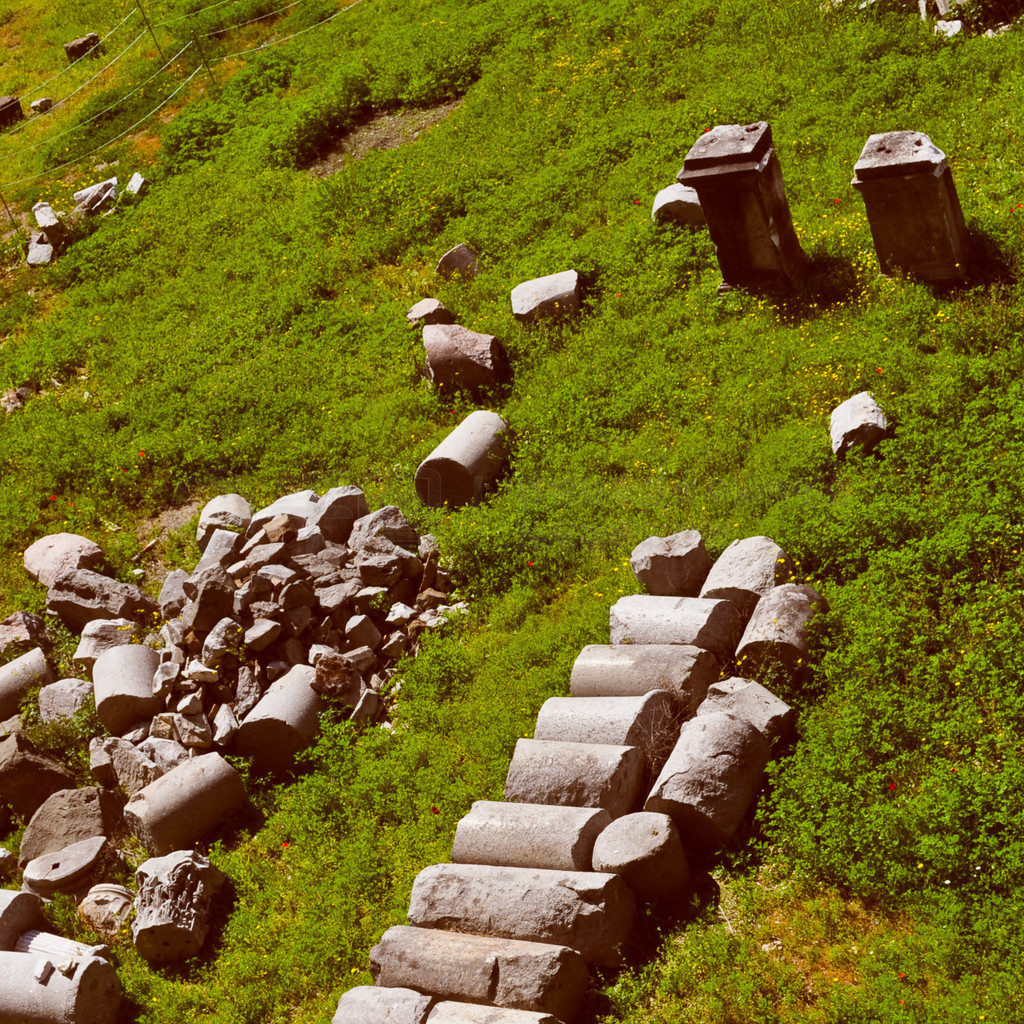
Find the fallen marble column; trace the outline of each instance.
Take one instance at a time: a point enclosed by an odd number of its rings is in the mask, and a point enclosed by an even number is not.
[[[523,738],[517,741],[506,779],[503,798],[507,801],[605,809],[614,818],[634,810],[639,797],[645,769],[643,754],[636,747],[532,740]]]
[[[666,644],[624,644],[620,645],[589,645],[583,648],[572,667],[570,684],[572,697],[612,697],[641,695],[655,689],[666,691],[672,696],[681,719],[691,718],[712,682],[718,679],[720,668],[718,660],[709,650],[688,645]]]
[[[795,710],[754,680],[737,677],[732,677],[716,683],[709,688],[707,698],[697,710],[697,717],[718,712],[723,712],[744,720],[755,726],[770,742],[778,738],[789,739],[793,734],[796,718]]]
[[[493,412],[478,410],[469,414],[418,467],[415,478],[416,491],[423,502],[432,508],[444,505],[456,507],[480,501],[495,485],[507,468],[509,436],[507,422]]]
[[[93,666],[93,685],[98,717],[112,734],[118,735],[141,721],[163,711],[163,701],[153,693],[153,677],[159,662],[158,652],[149,647],[135,644],[129,644],[111,648],[98,656]]]
[[[715,849],[729,843],[758,793],[770,752],[769,740],[751,723],[728,714],[717,712],[692,719],[683,726],[676,746],[662,770],[644,806],[644,810],[668,814],[676,823],[685,845],[706,849]]]
[[[47,958],[24,953],[0,951],[0,1024],[116,1024],[121,1004],[121,987],[114,968],[104,959],[88,958],[66,965],[57,965]]]
[[[781,666],[789,676],[799,675],[804,666],[809,653],[807,634],[808,625],[815,615],[829,610],[828,602],[809,585],[785,584],[776,587],[758,602],[736,650],[737,662],[744,673],[755,674]]]
[[[32,929],[39,928],[43,923],[43,902],[40,897],[32,893],[15,890],[0,889],[0,951],[13,951],[20,935]]]
[[[676,644],[699,647],[709,651],[723,663],[731,659],[742,631],[743,623],[736,608],[730,601],[699,598],[682,598],[642,595],[634,595],[619,599],[610,609],[610,638],[613,645]]]
[[[443,1000],[463,1001],[551,1014],[569,1024],[581,1013],[589,977],[583,956],[569,947],[396,925],[387,930],[370,953],[370,971],[377,985],[392,987],[408,987]]]
[[[13,951],[51,958],[55,963],[73,959],[82,959],[90,957],[110,958],[110,947],[104,944],[90,945],[37,929],[33,929],[20,934]]]
[[[508,360],[503,347],[493,335],[478,333],[456,324],[427,324],[423,329],[422,335],[426,356],[427,375],[432,382],[442,387],[454,386],[469,389],[475,389],[497,384],[508,375]]]
[[[0,722],[18,714],[20,703],[30,689],[54,683],[55,677],[47,662],[46,656],[41,648],[36,648],[0,667]]]
[[[344,993],[340,999],[331,1024],[425,1024],[435,999],[409,988],[390,988],[375,986],[357,986]]]
[[[636,902],[630,889],[619,875],[593,872],[567,872],[527,868],[456,864],[437,864],[421,870],[413,885],[408,916],[410,925],[567,946],[578,951],[588,963],[611,967],[621,965],[634,922]]]
[[[454,863],[537,868],[571,871],[589,871],[594,840],[613,819],[604,809],[492,801],[477,801],[457,825],[451,858]]]
[[[486,1006],[450,1001],[443,1001],[436,1004],[427,1018],[427,1024],[562,1024],[557,1019],[549,1014],[520,1010]]]
[[[785,551],[769,537],[754,536],[733,541],[715,562],[705,581],[701,591],[701,598],[729,600],[738,610],[743,627],[747,623],[758,601],[784,580],[788,571]]]
[[[639,812],[616,819],[599,836],[593,851],[593,870],[620,874],[638,899],[655,903],[678,900],[686,891],[689,881],[689,869],[679,831],[669,815],[649,812]]]

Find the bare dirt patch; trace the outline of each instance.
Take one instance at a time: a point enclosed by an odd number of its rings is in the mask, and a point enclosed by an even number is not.
[[[201,504],[197,499],[186,504],[165,509],[152,518],[141,520],[136,526],[136,535],[140,543],[146,543],[154,539],[165,539],[167,535],[177,530],[191,519],[200,511]]]
[[[341,138],[324,156],[311,166],[311,171],[314,176],[322,178],[335,174],[348,162],[364,159],[371,151],[392,149],[413,141],[425,130],[442,121],[461,105],[462,98],[441,105],[422,109],[407,109],[378,115]]]

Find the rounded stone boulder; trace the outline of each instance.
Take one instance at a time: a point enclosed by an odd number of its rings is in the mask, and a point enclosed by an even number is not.
[[[614,820],[600,835],[595,843],[592,859],[593,871],[620,874],[639,900],[650,902],[678,899],[684,894],[689,883],[689,869],[679,831],[669,815],[652,812],[637,812]]]
[[[480,501],[495,485],[507,468],[509,440],[508,423],[494,412],[477,410],[467,416],[418,467],[415,478],[416,491],[423,502],[432,507],[457,507]]]
[[[833,410],[830,419],[830,434],[833,453],[838,457],[843,457],[850,448],[859,447],[866,452],[872,451],[888,434],[888,420],[871,392],[861,392],[848,399]]]
[[[32,687],[44,687],[54,682],[54,676],[42,648],[38,647],[0,667],[0,722],[18,713],[20,702]]]
[[[130,644],[109,649],[98,657],[93,667],[93,685],[98,717],[112,734],[120,734],[141,720],[149,718],[163,710],[163,701],[153,693],[153,678],[160,661],[157,651],[142,645]]]
[[[512,290],[511,301],[513,316],[522,323],[532,323],[539,320],[561,318],[578,312],[581,306],[579,274],[575,269],[565,271],[521,283]]]
[[[707,222],[697,193],[694,188],[677,183],[668,186],[657,193],[652,208],[652,220],[656,223],[667,223],[690,226],[701,226]]]
[[[589,645],[583,648],[572,667],[570,684],[572,697],[603,697],[636,696],[655,690],[664,690],[672,696],[681,720],[691,717],[706,694],[708,688],[719,676],[720,668],[718,659],[709,651],[689,645],[665,644],[623,644],[619,645]]]
[[[56,533],[41,538],[27,548],[23,557],[25,570],[31,578],[50,588],[62,571],[74,569],[91,569],[104,559],[102,549],[93,541],[78,535],[67,533]]]
[[[0,1024],[114,1024],[118,1020],[121,1004],[122,990],[114,967],[104,959],[89,957],[79,961],[74,971],[67,974],[55,969],[50,972],[44,985],[35,976],[40,967],[40,958],[29,954],[13,952],[0,952]]]
[[[699,531],[689,530],[664,537],[649,537],[634,548],[630,557],[631,567],[638,581],[642,583],[651,595],[682,597],[697,597],[713,563]]]
[[[742,671],[754,674],[779,666],[792,676],[799,673],[805,665],[808,654],[807,628],[814,615],[830,610],[827,601],[810,586],[798,584],[783,584],[774,588],[757,603],[737,648],[736,655]]]
[[[205,548],[207,542],[215,530],[224,528],[245,533],[248,528],[253,515],[250,503],[243,497],[237,494],[230,493],[216,496],[205,505],[200,513],[196,536],[196,540],[201,548]]]

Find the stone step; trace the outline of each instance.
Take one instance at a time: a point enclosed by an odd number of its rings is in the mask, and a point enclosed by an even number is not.
[[[588,963],[619,967],[635,920],[634,894],[618,874],[463,864],[436,864],[421,871],[413,886],[408,917],[412,926],[443,929],[567,946],[580,952]]]

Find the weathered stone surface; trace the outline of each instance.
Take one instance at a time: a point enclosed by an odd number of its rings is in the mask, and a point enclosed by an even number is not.
[[[73,62],[80,59],[100,44],[100,38],[95,32],[90,32],[83,36],[62,44],[69,61]]]
[[[207,535],[203,555],[189,578],[196,582],[211,566],[218,565],[225,570],[239,560],[244,540],[241,534],[227,529],[215,528]],[[186,595],[189,587],[184,586]]]
[[[60,850],[40,856],[27,863],[23,871],[23,883],[29,890],[47,898],[57,892],[71,891],[86,878],[96,866],[106,847],[107,839],[103,836],[98,836],[69,844]]]
[[[224,617],[215,624],[204,641],[201,658],[202,662],[209,667],[216,667],[226,664],[235,665],[243,653],[245,630],[232,617]]]
[[[374,538],[382,537],[397,546],[414,552],[417,548],[419,543],[419,535],[397,506],[385,506],[359,518],[353,526],[348,542],[350,547],[357,551],[363,548]]]
[[[696,189],[677,183],[664,188],[656,194],[652,209],[652,221],[660,224],[669,223],[688,226],[703,226],[706,222]]]
[[[572,697],[603,697],[636,696],[656,689],[666,691],[672,696],[681,720],[691,717],[706,694],[708,686],[718,678],[720,670],[718,659],[709,651],[689,645],[665,644],[624,644],[620,645],[589,645],[583,648],[573,665],[570,683]]]
[[[42,926],[44,922],[43,913],[43,901],[36,894],[0,888],[0,951],[13,951],[18,937],[25,932]]]
[[[27,386],[23,385],[16,388],[10,389],[0,394],[0,410],[8,414],[16,412],[24,408],[25,404],[32,395],[32,390]]]
[[[55,252],[54,246],[49,242],[44,232],[31,234],[26,258],[26,264],[33,267],[49,265],[53,260]]]
[[[727,288],[737,286],[758,290],[788,289],[804,277],[809,260],[801,247],[794,228],[786,196],[780,164],[774,151],[771,128],[763,121],[747,125],[719,125],[701,135],[688,152],[677,182],[696,188]]]
[[[552,1014],[568,1024],[579,1017],[588,980],[586,965],[579,953],[566,947],[396,925],[386,931],[370,954],[370,971],[378,985],[390,987],[410,987],[446,1000],[465,1001]]]
[[[622,597],[610,608],[610,637],[612,644],[675,644],[699,647],[709,651],[723,663],[731,659],[742,630],[742,624],[738,611],[731,601],[700,598],[678,598],[642,595]]]
[[[406,320],[411,325],[449,324],[454,322],[454,317],[439,299],[431,298],[424,298],[412,306],[406,313]]]
[[[90,214],[98,213],[103,207],[112,204],[117,197],[118,191],[118,178],[115,176],[92,185],[75,193],[73,197],[77,206]]]
[[[506,777],[504,800],[538,804],[553,804],[575,807],[604,808],[614,818],[635,809],[645,770],[643,755],[635,746],[572,743],[519,739]]]
[[[858,447],[867,452],[872,451],[888,434],[888,420],[871,392],[861,392],[844,401],[832,411],[830,419],[830,434],[833,453],[841,458],[852,447]]]
[[[307,665],[294,665],[285,675],[272,684],[256,706],[243,721],[235,737],[235,751],[243,756],[250,756],[257,771],[281,772],[291,767],[297,754],[312,744],[319,729],[318,714],[326,708],[322,699],[312,685],[316,677],[316,669]]]
[[[125,188],[125,192],[130,195],[134,195],[140,197],[144,196],[149,190],[152,184],[150,180],[145,178],[141,173],[135,171]]]
[[[158,598],[158,603],[161,616],[166,619],[174,618],[180,614],[185,606],[187,599],[184,589],[184,584],[190,575],[183,569],[176,569],[167,574]]]
[[[91,957],[78,961],[77,966],[67,973],[56,969],[49,973],[44,985],[35,977],[41,963],[39,957],[19,952],[0,952],[0,976],[5,980],[0,989],[0,1024],[115,1024],[120,1014],[122,990],[114,967],[104,959]]]
[[[34,687],[45,686],[54,682],[54,676],[42,648],[37,648],[0,667],[0,721],[18,713],[20,703],[30,689]]]
[[[283,496],[275,501],[270,505],[254,513],[244,535],[248,538],[252,538],[265,524],[279,515],[284,514],[294,515],[305,525],[316,512],[319,496],[315,491],[309,489]]]
[[[963,279],[969,247],[969,238],[959,200],[945,154],[924,133],[913,131],[894,131],[869,136],[856,165],[852,184],[863,197],[876,251],[884,275],[902,272],[930,282],[947,283]]]
[[[48,797],[56,792],[74,786],[72,775],[58,763],[37,753],[27,739],[19,733],[13,733],[0,740],[0,806],[6,803],[21,817],[28,820]]]
[[[0,847],[0,880],[4,880],[12,876],[17,871],[17,859],[13,853],[4,847]]]
[[[738,677],[732,677],[713,684],[709,689],[706,699],[697,710],[697,716],[718,712],[723,712],[744,720],[755,726],[770,742],[777,738],[789,739],[795,729],[796,711],[760,684],[752,680]]]
[[[713,566],[701,590],[701,597],[728,600],[737,608],[745,625],[758,601],[785,579],[787,558],[782,548],[768,537],[755,536],[733,541],[725,550]]]
[[[511,297],[512,310],[516,319],[524,323],[531,323],[544,319],[558,318],[574,314],[580,310],[581,304],[579,274],[574,270],[567,270],[559,273],[521,283],[512,290]]]
[[[434,998],[408,988],[387,988],[376,986],[358,986],[343,993],[330,1024],[423,1024],[435,1002]]]
[[[145,861],[136,871],[137,891],[132,934],[138,953],[151,963],[166,963],[188,958],[199,953],[209,931],[212,902],[225,880],[224,874],[212,866],[207,858],[191,850],[183,850]]]
[[[60,218],[49,203],[41,201],[35,204],[32,208],[33,215],[39,228],[46,232],[48,240],[51,244],[57,244],[62,240],[64,230]]]
[[[436,1004],[427,1018],[428,1024],[562,1024],[551,1014],[451,1001],[446,1000]]]
[[[423,342],[426,353],[426,374],[432,382],[442,387],[457,387],[475,389],[496,384],[508,375],[508,360],[504,349],[493,335],[479,333],[455,324],[435,324],[423,327]]]
[[[132,914],[134,896],[131,891],[122,886],[111,883],[102,883],[92,887],[78,906],[78,912],[90,929],[102,937],[113,940]]]
[[[539,868],[567,871],[585,871],[590,869],[593,844],[597,836],[613,819],[604,809],[490,801],[477,801],[458,824],[451,857],[453,863]]]
[[[352,705],[358,701],[362,687],[362,677],[356,665],[347,657],[332,650],[318,658],[316,663],[314,679],[312,685],[314,690],[326,699]]]
[[[52,641],[43,619],[34,614],[19,610],[0,623],[0,655],[5,654],[8,650],[20,647],[27,648],[41,647],[46,654],[52,648]]]
[[[90,957],[110,957],[111,953],[110,947],[105,944],[91,945],[38,929],[32,929],[19,936],[15,946],[15,952],[32,954],[37,957],[47,957],[58,963]]]
[[[164,775],[189,758],[188,750],[174,739],[157,737],[151,735],[138,744],[137,749],[156,765]]]
[[[477,276],[480,271],[478,260],[478,254],[472,247],[465,243],[460,243],[452,248],[442,255],[435,268],[438,275],[444,278],[450,278],[458,274],[471,278]]]
[[[218,529],[228,529],[244,533],[248,530],[252,517],[252,509],[250,503],[242,496],[232,493],[219,495],[208,501],[201,511],[197,528],[196,540],[200,547],[204,549],[213,532]]]
[[[54,102],[52,97],[42,97],[31,102],[30,107],[35,113],[40,114],[49,111],[52,107]]]
[[[618,875],[514,867],[459,864],[436,864],[421,871],[414,882],[408,916],[411,926],[436,928],[567,946],[580,952],[587,962],[605,966],[620,966],[634,922],[635,904],[632,892]]]
[[[644,584],[650,594],[660,596],[697,597],[712,566],[712,561],[706,550],[699,531],[689,530],[665,537],[650,537],[635,547],[630,556],[631,567],[638,581]]]
[[[49,796],[36,811],[26,827],[19,851],[19,866],[23,868],[32,860],[45,855],[61,851],[71,844],[98,836],[111,836],[120,824],[120,809],[113,795],[95,786],[77,789],[64,789]]]
[[[110,758],[116,781],[119,786],[129,798],[166,773],[140,749],[127,741],[116,737],[111,737],[104,740],[103,747]]]
[[[74,678],[66,678],[45,686],[39,691],[38,702],[40,718],[43,722],[53,722],[63,718],[71,717],[87,704],[93,693],[92,684],[86,680]]]
[[[333,487],[317,500],[315,510],[307,520],[307,525],[317,527],[326,542],[332,544],[343,544],[348,541],[355,522],[369,514],[369,509],[363,492],[359,487],[352,485]]]
[[[135,643],[135,624],[129,619],[115,618],[117,619],[96,619],[86,624],[82,631],[80,641],[74,655],[74,660],[82,664],[88,669],[92,669],[99,656],[112,648]]]
[[[156,603],[137,588],[86,569],[64,571],[58,576],[48,593],[48,611],[59,616],[72,632],[81,633],[87,623],[96,619],[129,618],[154,615],[158,611]]]
[[[189,600],[182,612],[181,618],[185,629],[203,632],[209,631],[221,620],[234,614],[236,587],[220,564],[208,568],[199,578],[193,576],[182,585]],[[191,584],[194,584],[194,592],[189,594]]]
[[[98,717],[112,734],[120,734],[137,722],[160,712],[163,706],[161,700],[153,693],[153,677],[159,663],[159,656],[154,649],[141,645],[131,644],[109,649],[98,658],[93,667],[93,683]]]
[[[639,696],[570,698],[553,697],[545,701],[538,714],[534,734],[536,740],[631,746],[638,748],[643,755],[650,771],[656,774],[674,745],[679,731],[674,699],[665,691],[654,690]]]
[[[679,899],[685,892],[689,883],[689,869],[679,831],[669,815],[650,812],[637,812],[614,820],[598,837],[593,852],[593,871],[619,874],[639,900],[657,903]]]
[[[241,778],[235,769],[217,753],[210,753],[188,759],[132,797],[124,808],[125,822],[150,853],[160,856],[185,848],[206,837],[234,814],[247,810],[250,806]]]
[[[506,421],[493,412],[478,410],[469,414],[418,467],[415,479],[417,494],[428,506],[437,507],[444,505],[455,507],[482,500],[506,471],[511,437]]]
[[[19,98],[11,96],[2,96],[0,99],[0,128],[16,123],[24,118],[23,112]]]
[[[676,746],[662,770],[644,806],[644,810],[668,814],[676,822],[686,846],[713,849],[729,843],[756,796],[770,752],[769,740],[749,722],[727,714],[717,712],[695,718],[684,724]]]
[[[790,675],[800,674],[808,655],[807,628],[814,615],[829,611],[828,602],[809,585],[783,584],[772,590],[757,603],[736,651],[737,661],[745,672],[755,674],[780,666]]]

